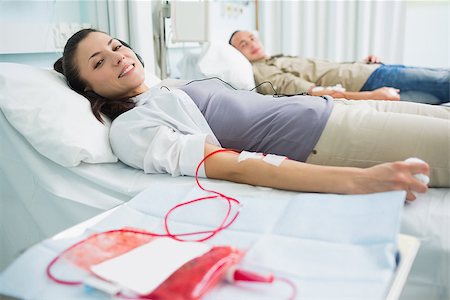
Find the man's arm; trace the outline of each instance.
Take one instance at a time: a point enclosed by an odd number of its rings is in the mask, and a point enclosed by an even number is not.
[[[273,93],[288,95],[296,94],[309,91],[308,89],[315,86],[315,84],[298,77],[290,73],[284,71],[275,66],[271,65],[262,65],[258,64],[257,66],[253,68],[255,80],[257,84],[261,84],[263,82],[270,82],[272,86],[268,83],[262,84],[257,90],[263,94],[275,94]]]
[[[286,72],[274,65],[258,64],[253,69],[256,82],[259,84],[266,81],[270,82],[272,85],[265,83],[258,87],[258,92],[265,94],[274,94],[274,93],[287,95],[298,94],[303,92],[307,92],[311,95],[316,96],[330,95],[334,98],[342,98],[354,100],[385,100],[396,101],[400,100],[399,90],[394,88],[384,87],[372,91],[356,92],[344,92],[331,90],[313,91],[315,84],[288,72]]]
[[[316,91],[312,91],[313,87],[308,90],[309,95],[319,96],[328,95],[334,98],[343,98],[353,100],[385,100],[396,101],[400,100],[399,90],[393,88],[387,87],[383,87],[372,91],[356,92],[349,92],[345,91],[345,92],[340,91],[328,90]]]

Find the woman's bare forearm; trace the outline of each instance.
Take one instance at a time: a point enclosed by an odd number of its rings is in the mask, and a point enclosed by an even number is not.
[[[348,168],[321,166],[303,163],[286,159],[278,166],[273,165],[261,160],[255,159],[248,159],[238,163],[238,153],[232,152],[222,152],[214,155],[205,161],[205,169],[207,177],[254,185],[294,191],[315,192],[338,193],[348,194],[354,192],[351,179],[361,172],[361,169],[355,168]]]
[[[254,159],[248,159],[244,161],[238,162],[238,153],[232,152],[222,152],[214,155],[205,161],[205,169],[207,177],[260,186],[270,187],[279,189],[304,192],[315,192],[345,194],[361,194],[397,190],[403,190],[421,192],[425,192],[428,187],[415,179],[413,174],[420,173],[429,174],[429,167],[425,164],[410,165],[403,162],[387,163],[365,169],[360,168],[346,167],[322,166],[304,163],[286,159],[277,167],[262,160]],[[205,148],[205,155],[219,148],[207,144]],[[413,200],[414,196],[410,194],[408,199]]]

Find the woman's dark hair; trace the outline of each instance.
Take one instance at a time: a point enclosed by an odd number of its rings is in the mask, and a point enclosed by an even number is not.
[[[105,98],[92,91],[85,91],[87,84],[80,76],[79,70],[75,60],[75,56],[79,43],[85,39],[91,32],[103,32],[95,29],[82,29],[69,38],[64,48],[63,56],[54,63],[54,69],[65,76],[68,84],[73,90],[87,98],[90,102],[93,113],[98,120],[103,123],[104,121],[101,116],[101,112],[113,120],[121,114],[135,107],[135,103],[130,99],[123,99],[113,100]],[[118,39],[117,39],[121,44],[131,49],[132,49],[128,44]],[[144,67],[144,63],[141,57],[136,52],[135,54]]]

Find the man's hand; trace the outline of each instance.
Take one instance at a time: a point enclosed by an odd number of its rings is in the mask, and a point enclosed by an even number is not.
[[[368,64],[376,64],[381,63],[381,62],[380,58],[374,55],[368,55],[367,57],[363,59],[364,62]]]
[[[398,89],[393,88],[389,87],[384,87],[376,89],[370,92],[370,98],[367,99],[376,100],[383,100],[398,101],[400,100],[400,96],[399,94],[400,90]]]

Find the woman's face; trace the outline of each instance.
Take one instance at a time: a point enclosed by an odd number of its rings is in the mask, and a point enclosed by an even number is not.
[[[145,77],[144,68],[133,51],[122,44],[117,40],[104,33],[98,32],[92,32],[83,40],[79,44],[77,50],[75,59],[82,79],[87,83],[86,91],[90,90],[105,98],[112,99],[127,98],[141,93],[148,89],[144,82]]]

